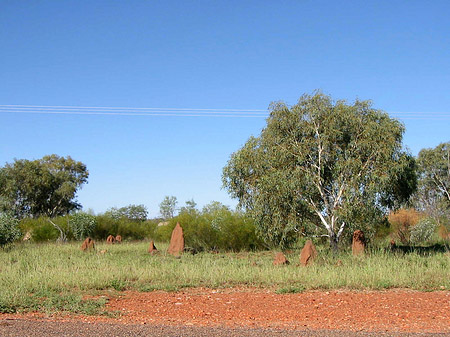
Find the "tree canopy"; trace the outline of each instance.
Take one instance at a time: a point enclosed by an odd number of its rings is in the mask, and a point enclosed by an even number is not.
[[[85,164],[81,162],[73,160],[70,156],[62,157],[54,154],[35,160],[28,160],[24,159],[16,160],[11,164],[7,163],[4,167],[0,168],[0,210],[11,212],[17,217],[21,218],[29,216],[33,217],[42,216],[53,217],[66,214],[73,210],[80,209],[81,205],[76,200],[76,193],[81,186],[86,183],[89,174]]]
[[[239,198],[239,205],[247,209],[255,218],[259,231],[268,243],[284,246],[296,238],[299,232],[307,232],[312,228],[319,229],[318,233],[329,238],[331,246],[336,250],[344,229],[363,225],[371,222],[389,206],[393,207],[396,202],[408,198],[415,188],[415,175],[411,173],[412,157],[402,151],[403,125],[383,112],[373,108],[371,102],[357,100],[351,105],[342,100],[335,102],[329,96],[317,92],[311,95],[303,95],[295,106],[290,107],[283,103],[272,103],[267,125],[258,137],[251,137],[240,150],[232,154],[223,171],[223,184],[232,197]]]

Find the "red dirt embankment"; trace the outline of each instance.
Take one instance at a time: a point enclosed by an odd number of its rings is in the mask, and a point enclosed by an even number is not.
[[[450,291],[422,292],[403,290],[375,291],[313,291],[295,294],[277,294],[271,291],[256,289],[226,289],[222,290],[200,289],[189,289],[184,291],[171,293],[156,291],[147,293],[125,292],[119,297],[111,299],[107,305],[108,311],[119,311],[123,314],[116,318],[78,316],[72,319],[94,322],[99,321],[107,321],[125,324],[137,323],[144,324],[203,326],[251,327],[269,327],[287,329],[324,329],[354,331],[424,332],[450,333]]]
[[[314,291],[296,294],[280,294],[259,290],[239,290],[233,289],[218,291],[203,289],[193,289],[182,292],[174,293],[158,292],[144,293],[128,292],[108,304],[108,310],[116,310],[126,314],[121,317],[122,322],[161,323],[184,324],[207,326],[214,325],[295,328],[379,331],[429,332],[450,332],[450,291],[432,292],[421,292],[401,290],[376,292],[333,291],[327,292]]]

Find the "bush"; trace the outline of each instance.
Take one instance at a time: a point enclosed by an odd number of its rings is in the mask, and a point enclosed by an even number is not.
[[[217,202],[213,202],[205,207],[201,212],[195,209],[186,209],[181,211],[179,215],[169,221],[167,225],[156,227],[152,238],[158,241],[170,241],[171,233],[177,222],[179,222],[183,228],[186,246],[195,250],[201,251],[206,250],[221,250],[230,251],[253,250],[264,247],[262,241],[257,237],[256,228],[252,219],[244,214],[239,212],[232,211],[227,207]]]
[[[0,247],[3,247],[13,242],[19,238],[21,234],[19,227],[19,221],[10,215],[4,213],[0,213]]]
[[[156,224],[150,221],[143,221],[139,222],[126,219],[121,219],[118,225],[117,234],[121,235],[123,239],[136,240],[142,240],[148,237],[151,237]]]
[[[424,244],[430,242],[433,238],[436,232],[438,225],[431,217],[427,217],[422,219],[410,230],[410,239],[411,243],[416,244]]]
[[[72,231],[74,237],[78,240],[82,240],[91,235],[95,229],[97,224],[97,220],[95,216],[86,213],[80,212],[70,216],[70,227]]]
[[[153,238],[154,232],[157,225],[156,221],[149,220],[143,221],[131,220],[126,217],[113,217],[108,213],[96,216],[97,221],[96,225],[92,233],[92,237],[97,240],[102,240],[106,239],[108,235],[121,235],[122,239],[135,240],[140,240],[151,237]]]
[[[391,212],[388,217],[388,219],[392,229],[394,238],[399,239],[402,244],[410,244],[410,239],[411,231],[416,224],[423,218],[423,214],[413,209],[401,209],[396,212]]]
[[[97,218],[97,223],[91,235],[96,240],[105,240],[108,236],[109,235],[117,235],[118,231],[119,223],[119,219],[116,219],[107,215],[98,215]]]
[[[35,242],[40,242],[55,241],[60,238],[60,232],[52,225],[47,217],[41,217],[37,218],[25,218],[20,221],[20,227],[24,233],[28,233],[27,232],[31,233],[31,240]],[[69,239],[73,238],[69,227],[67,215],[63,217],[59,217],[53,218],[50,220],[61,228],[61,229],[67,237]]]

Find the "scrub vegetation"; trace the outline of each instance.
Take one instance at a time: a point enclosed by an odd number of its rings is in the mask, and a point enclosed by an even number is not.
[[[0,312],[35,311],[65,311],[98,314],[109,297],[114,296],[123,290],[153,291],[157,290],[174,291],[189,287],[221,288],[226,287],[252,287],[265,288],[280,293],[305,291],[315,289],[349,289],[362,290],[373,289],[406,288],[428,291],[439,290],[450,290],[450,255],[437,249],[427,251],[393,252],[377,249],[370,250],[365,256],[353,257],[349,251],[341,251],[338,255],[331,253],[328,247],[318,246],[320,257],[309,267],[298,266],[299,250],[293,250],[285,253],[291,264],[286,266],[273,266],[274,251],[213,253],[205,252],[195,254],[185,253],[178,259],[166,254],[167,243],[155,243],[161,254],[153,255],[147,254],[148,242],[132,242],[114,245],[99,243],[95,252],[85,253],[79,249],[79,242],[65,244],[50,243],[42,244],[19,244],[11,251],[0,250]]]

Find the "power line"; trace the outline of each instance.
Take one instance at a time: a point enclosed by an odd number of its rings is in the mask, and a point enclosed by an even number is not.
[[[249,118],[264,118],[268,116],[262,115],[226,114],[212,114],[188,113],[182,114],[178,113],[138,113],[116,112],[90,112],[82,111],[78,112],[56,111],[23,111],[23,113],[34,114],[51,114],[74,115],[102,115],[125,116],[150,116],[183,117],[226,117]],[[0,111],[1,112],[7,112],[14,113],[18,111]]]
[[[213,108],[209,109],[183,108],[140,108],[118,107],[92,107],[70,106],[42,106],[20,105],[0,105],[0,112],[13,113],[46,114],[86,115],[104,115],[139,116],[154,116],[197,117],[207,116],[210,117],[267,117],[267,111],[255,109],[217,109]]]
[[[194,108],[157,108],[153,107],[147,108],[119,107],[95,107],[73,106],[58,106],[36,105],[0,105],[0,113],[15,113],[38,114],[82,115],[128,116],[153,116],[176,117],[217,117],[240,118],[266,118],[269,114],[268,110],[256,109],[240,109]],[[391,117],[403,120],[445,120],[450,119],[450,113],[446,112],[389,112]]]
[[[241,112],[265,112],[268,110],[258,109],[233,109],[201,108],[153,108],[155,107],[147,108],[125,107],[95,107],[73,106],[55,106],[15,105],[0,105],[0,107],[3,107],[11,109],[40,109],[47,110],[51,109],[78,110],[104,110],[108,111],[119,110],[152,110],[175,111],[218,111]]]

